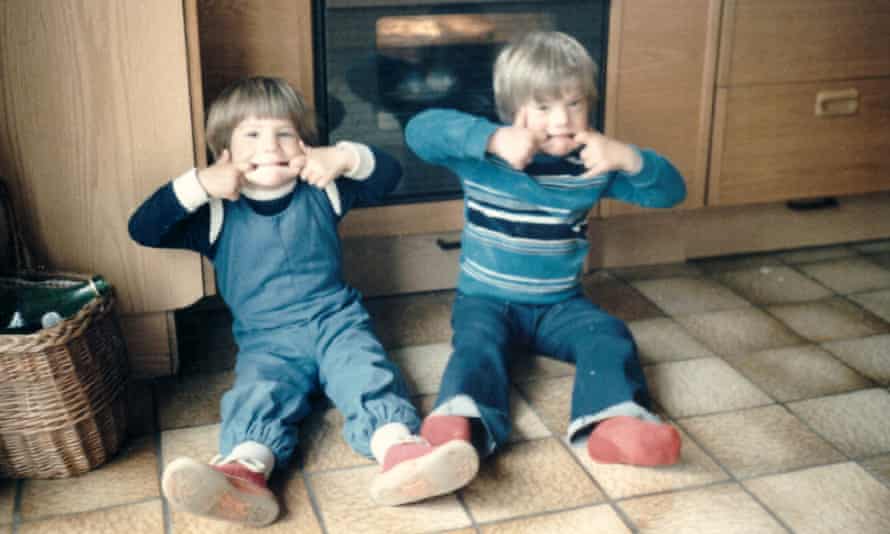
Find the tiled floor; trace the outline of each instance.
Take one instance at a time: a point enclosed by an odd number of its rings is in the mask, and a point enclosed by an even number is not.
[[[351,451],[339,435],[342,418],[334,409],[321,409],[300,429],[304,439],[294,468],[273,480],[287,510],[281,520],[265,530],[271,533],[618,533],[888,533],[890,527],[890,241],[876,242],[595,273],[587,278],[588,296],[607,310],[627,321],[634,333],[658,409],[683,431],[684,449],[680,465],[658,469],[596,464],[563,441],[574,369],[541,357],[530,358],[514,372],[514,441],[497,456],[484,463],[477,480],[458,494],[399,508],[374,507],[366,491],[376,466]],[[134,436],[114,461],[80,478],[54,481],[0,481],[0,533],[213,533],[238,531],[231,526],[171,512],[158,494],[161,465],[180,454],[208,458],[215,453],[219,397],[232,381],[233,348],[227,314],[198,307],[180,316],[183,350],[181,376],[134,387]],[[405,371],[421,411],[430,410],[449,351],[449,311],[453,292],[368,300],[382,339]]]

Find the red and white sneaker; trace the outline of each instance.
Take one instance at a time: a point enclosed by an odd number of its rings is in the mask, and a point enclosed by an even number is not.
[[[162,490],[170,505],[175,509],[210,518],[234,522],[256,527],[268,525],[276,519],[279,513],[279,505],[275,496],[268,488],[265,476],[265,467],[258,462],[242,459],[221,463],[221,457],[216,457],[208,465],[188,458],[179,458],[170,463],[164,471],[162,479]]]
[[[419,501],[455,491],[467,485],[476,475],[479,465],[479,456],[469,441],[455,440],[436,446],[423,439],[415,437],[411,440],[393,445],[386,452],[381,472],[377,474],[372,483],[370,491],[372,499],[379,504],[392,506]]]
[[[441,445],[453,440],[471,441],[471,428],[469,419],[461,416],[447,415],[430,415],[424,419],[420,431],[420,435],[432,445]]]

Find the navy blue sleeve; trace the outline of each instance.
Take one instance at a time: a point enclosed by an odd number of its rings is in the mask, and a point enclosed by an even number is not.
[[[168,183],[160,188],[142,203],[130,217],[128,227],[130,237],[141,245],[154,248],[183,249],[192,250],[211,257],[211,245],[209,241],[210,212],[209,204],[205,204],[193,213],[189,213],[180,203],[172,187],[172,183]]]
[[[337,187],[341,198],[342,213],[344,216],[347,211],[357,205],[367,206],[380,204],[386,196],[396,188],[402,176],[402,168],[400,162],[388,153],[377,148],[369,146],[375,161],[374,171],[365,179],[359,180],[342,177],[336,180]]]

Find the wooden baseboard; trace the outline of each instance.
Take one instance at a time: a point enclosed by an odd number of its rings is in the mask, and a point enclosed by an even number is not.
[[[806,211],[792,210],[783,203],[747,206],[712,208],[661,213],[651,212],[641,215],[618,216],[591,221],[589,236],[592,243],[588,268],[610,267],[677,262],[695,258],[827,245],[868,240],[890,238],[890,193],[883,192],[870,195],[838,198],[838,206]]]

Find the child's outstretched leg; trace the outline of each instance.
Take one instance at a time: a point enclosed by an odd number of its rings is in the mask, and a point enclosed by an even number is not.
[[[268,451],[264,446],[253,442],[238,447],[226,458],[216,457],[209,463],[202,463],[189,458],[178,458],[169,464],[164,471],[162,479],[162,490],[170,505],[175,509],[210,518],[239,523],[255,527],[265,526],[273,522],[279,514],[279,504],[274,494],[268,489],[267,480],[274,461],[271,451],[250,456],[242,454],[243,450],[259,447]],[[267,457],[265,461],[257,458]]]
[[[385,505],[397,505],[414,502],[453,492],[467,485],[476,475],[479,465],[478,453],[468,440],[457,439],[439,444],[432,443],[423,437],[412,435],[404,424],[392,423],[378,429],[372,438],[371,445],[373,454],[381,465],[381,471],[376,476],[371,487],[371,496],[375,502]]]
[[[630,416],[616,416],[597,423],[587,440],[587,452],[593,460],[602,463],[617,463],[644,466],[672,465],[679,460],[681,445],[681,439],[678,431],[671,424],[647,421]]]

